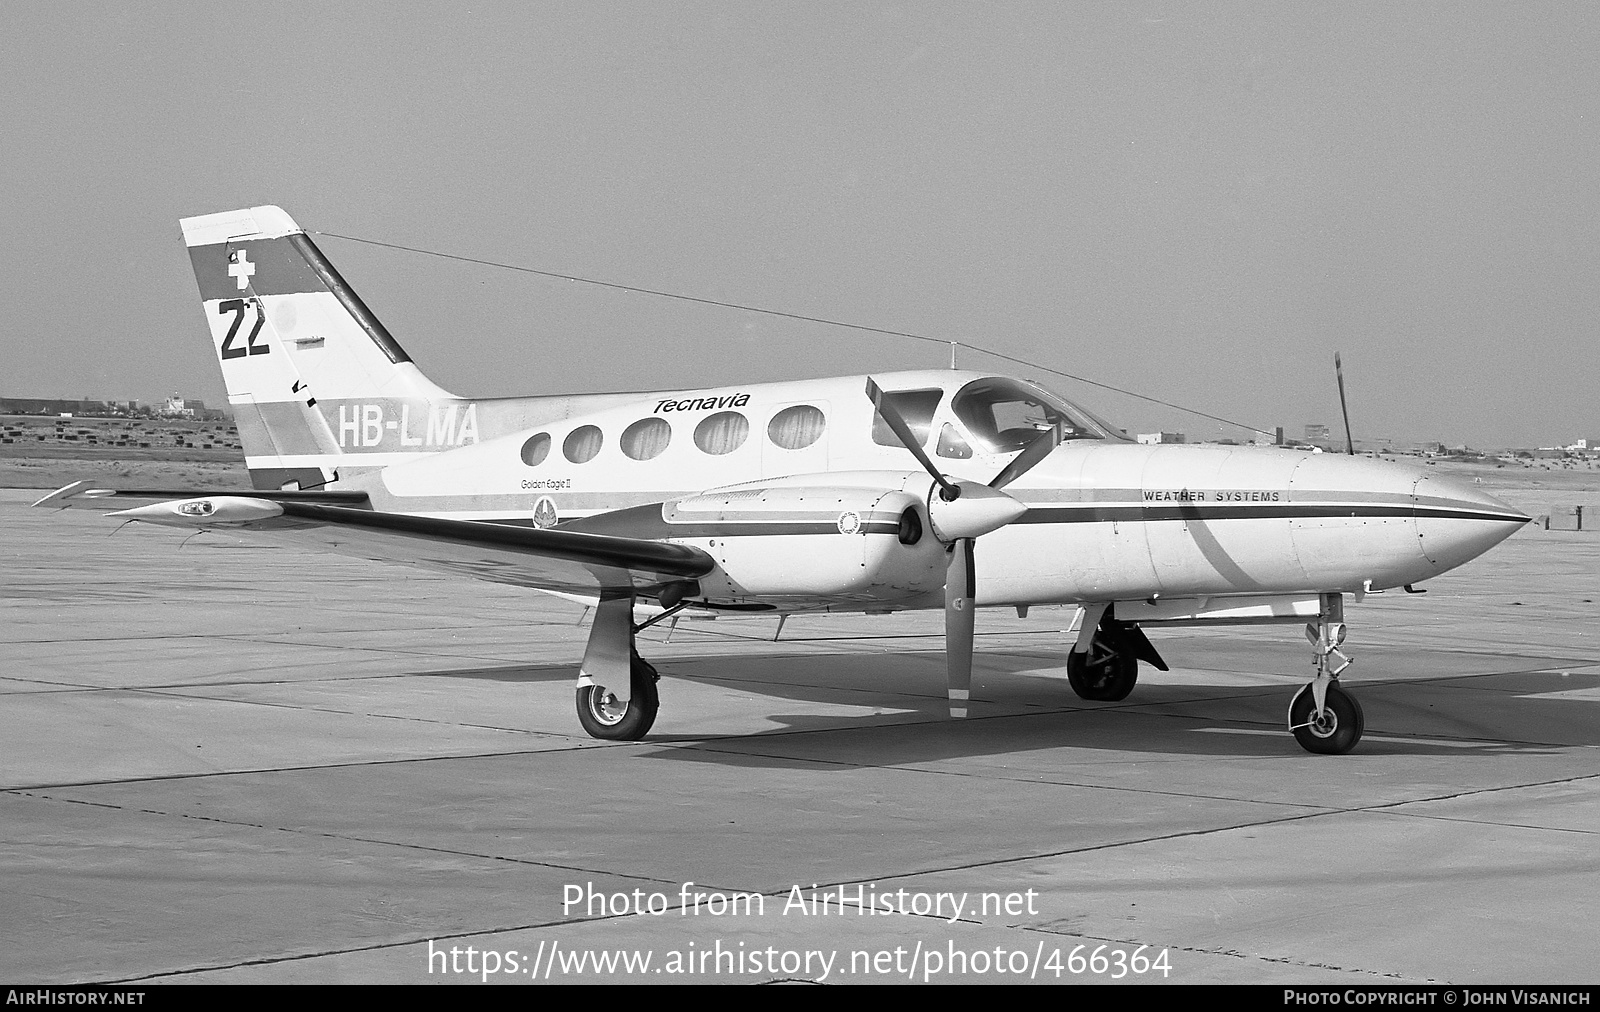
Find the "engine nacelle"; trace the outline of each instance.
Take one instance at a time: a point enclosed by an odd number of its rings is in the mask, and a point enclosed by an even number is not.
[[[769,486],[703,494],[664,504],[661,511],[671,540],[701,548],[717,559],[718,569],[699,580],[701,596],[714,602],[739,603],[758,596],[765,602],[800,606],[850,602],[881,603],[913,599],[943,588],[946,552],[930,529],[921,497],[903,491],[852,487]]]

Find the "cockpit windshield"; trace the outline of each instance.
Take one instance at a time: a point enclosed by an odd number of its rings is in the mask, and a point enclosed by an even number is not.
[[[1119,438],[1114,430],[1104,427],[1085,412],[1072,406],[1040,387],[1008,378],[997,377],[977,380],[962,387],[952,398],[951,408],[975,439],[984,444],[989,452],[1002,453],[1021,449],[1036,439],[1041,432],[1059,424],[1062,440]]]

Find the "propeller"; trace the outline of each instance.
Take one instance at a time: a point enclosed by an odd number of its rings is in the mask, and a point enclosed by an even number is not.
[[[976,578],[974,551],[976,538],[1011,523],[1026,512],[1026,507],[1001,489],[1025,474],[1051,453],[1062,439],[1059,424],[1044,431],[1020,452],[987,484],[953,479],[938,470],[897,409],[871,377],[865,389],[881,417],[934,480],[927,503],[929,520],[936,538],[949,545],[945,590],[945,617],[948,697],[951,717],[966,717],[970,691],[975,623],[974,605]]]
[[[1335,357],[1336,374],[1345,430],[1347,438],[1347,448],[1349,455],[1355,455],[1351,433],[1340,355],[1336,350]]]

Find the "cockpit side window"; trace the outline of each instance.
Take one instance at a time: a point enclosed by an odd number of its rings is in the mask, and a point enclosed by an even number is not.
[[[939,456],[957,459],[970,459],[973,454],[970,446],[953,424],[946,422],[942,428],[936,451]]]
[[[943,389],[931,389],[887,392],[883,395],[902,416],[921,446],[926,444],[933,416],[943,396]],[[898,447],[903,445],[880,413],[873,412],[872,440],[879,445]]]
[[[991,378],[973,381],[961,389],[952,399],[952,409],[973,437],[990,452],[1001,453],[1020,450],[1036,439],[1041,432],[1059,424],[1063,440],[1106,438],[1105,434],[1084,415],[1041,389],[1006,378]]]

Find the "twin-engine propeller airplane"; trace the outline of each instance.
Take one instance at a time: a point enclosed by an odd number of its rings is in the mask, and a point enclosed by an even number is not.
[[[307,235],[280,209],[269,205],[181,221],[255,491],[114,490],[77,482],[38,501],[41,506],[137,504],[109,515],[187,529],[262,532],[355,556],[452,572],[591,602],[595,614],[577,681],[577,717],[591,736],[632,741],[648,733],[658,712],[657,671],[634,648],[640,629],[686,610],[780,614],[944,608],[950,714],[967,714],[976,607],[1069,604],[1082,607],[1081,627],[1066,656],[1067,682],[1085,700],[1120,701],[1134,688],[1140,660],[1167,670],[1144,627],[1172,623],[1306,623],[1316,674],[1289,703],[1288,728],[1310,752],[1345,753],[1363,734],[1362,708],[1340,687],[1345,597],[1410,586],[1463,564],[1512,534],[1528,517],[1467,485],[1388,462],[1272,448],[1141,444],[1033,382],[957,370],[905,372],[691,391],[479,399],[457,397],[430,383]]]

